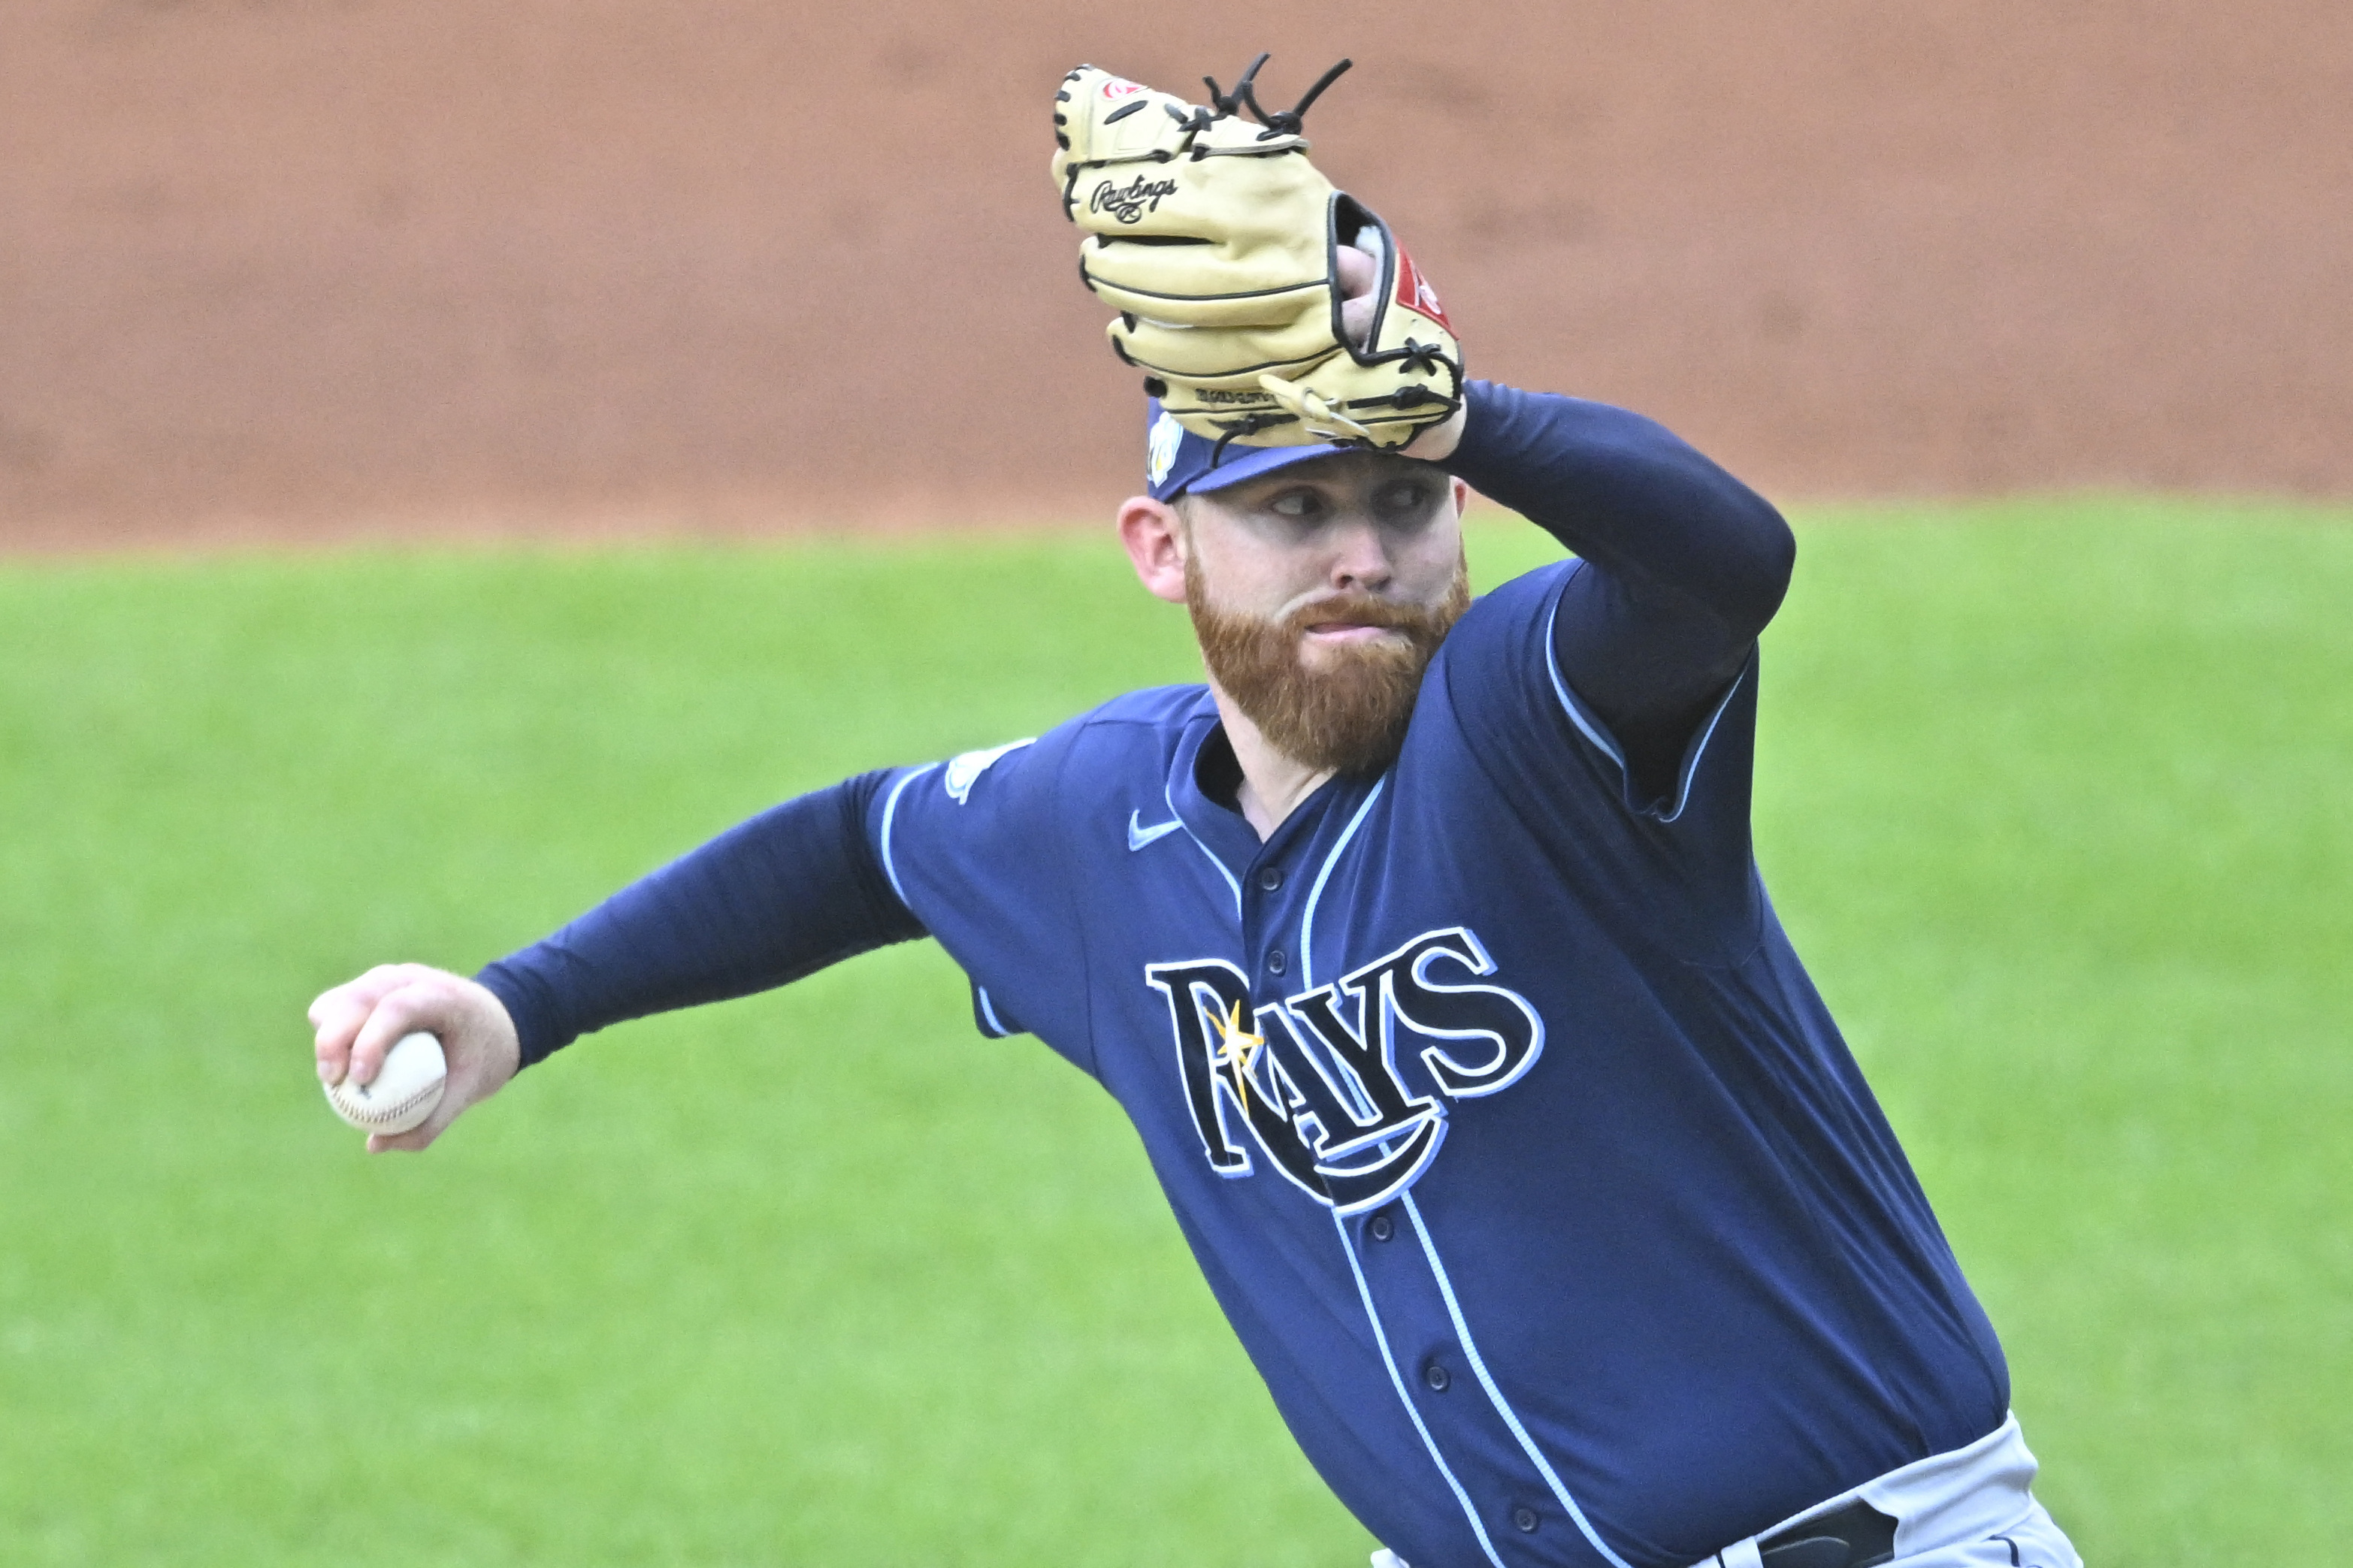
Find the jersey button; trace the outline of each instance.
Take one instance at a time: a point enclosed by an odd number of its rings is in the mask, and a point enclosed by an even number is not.
[[[1539,1517],[1535,1510],[1522,1504],[1513,1510],[1511,1517],[1514,1528],[1525,1533],[1533,1533],[1538,1529]]]
[[[1269,951],[1266,960],[1266,968],[1270,973],[1279,976],[1285,973],[1287,966],[1287,959],[1285,954],[1280,948]]]
[[[1434,1392],[1444,1393],[1451,1384],[1451,1375],[1443,1364],[1434,1360],[1426,1364],[1423,1373],[1424,1382]]]
[[[1377,1242],[1385,1242],[1390,1239],[1394,1233],[1394,1225],[1389,1216],[1384,1214],[1375,1215],[1369,1222],[1366,1228],[1371,1238]]]
[[[1282,873],[1279,868],[1269,867],[1261,871],[1257,879],[1261,889],[1268,892],[1273,892],[1281,887],[1282,880]]]

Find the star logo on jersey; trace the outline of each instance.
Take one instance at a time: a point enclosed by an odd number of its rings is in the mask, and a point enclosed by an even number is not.
[[[1241,1023],[1241,1003],[1235,1001],[1224,1018],[1212,1017],[1210,1021],[1218,1031],[1219,1038],[1212,1054],[1212,1068],[1231,1069],[1230,1080],[1246,1098],[1250,1081],[1250,1072],[1256,1055],[1265,1045],[1264,1036],[1245,1031]]]
[[[1132,811],[1126,832],[1127,847],[1131,852],[1139,851],[1160,839],[1183,828],[1183,821],[1175,819],[1146,826],[1141,824],[1139,812]]]
[[[1487,981],[1496,967],[1474,932],[1457,925],[1429,931],[1337,980],[1251,1009],[1251,989],[1244,971],[1222,958],[1149,964],[1143,977],[1168,1004],[1182,1088],[1205,1156],[1218,1174],[1235,1179],[1252,1175],[1261,1158],[1307,1195],[1345,1215],[1378,1206],[1410,1186],[1435,1159],[1448,1129],[1448,1103],[1500,1092],[1520,1080],[1542,1054],[1545,1030],[1535,1008],[1517,992]]]

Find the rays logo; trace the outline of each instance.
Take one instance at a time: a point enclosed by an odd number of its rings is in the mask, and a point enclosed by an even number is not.
[[[1545,1026],[1533,1006],[1516,992],[1481,981],[1496,967],[1473,932],[1458,925],[1425,933],[1336,981],[1251,1010],[1247,975],[1231,963],[1212,959],[1146,965],[1144,978],[1167,1003],[1187,1107],[1211,1167],[1224,1177],[1241,1178],[1255,1171],[1252,1147],[1295,1186],[1345,1215],[1377,1207],[1410,1185],[1433,1160],[1448,1129],[1446,1101],[1494,1094],[1517,1082],[1542,1054]],[[1399,1050],[1414,1052],[1438,1094],[1416,1094],[1398,1069]]]
[[[1180,452],[1185,431],[1177,420],[1164,409],[1158,414],[1148,437],[1147,453],[1148,458],[1147,479],[1150,485],[1156,486],[1164,482],[1171,472]]]

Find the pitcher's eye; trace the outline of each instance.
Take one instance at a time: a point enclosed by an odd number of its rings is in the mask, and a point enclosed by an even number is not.
[[[1268,510],[1278,516],[1292,520],[1302,520],[1314,517],[1320,510],[1321,498],[1312,491],[1293,490],[1281,493],[1269,503]]]
[[[1396,482],[1382,488],[1377,494],[1376,504],[1380,511],[1393,517],[1411,514],[1427,509],[1431,500],[1430,487],[1419,480],[1409,479]]]

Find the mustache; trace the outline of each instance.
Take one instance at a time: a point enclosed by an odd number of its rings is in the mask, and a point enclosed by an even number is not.
[[[1362,591],[1347,591],[1304,604],[1283,617],[1280,625],[1289,634],[1303,635],[1315,626],[1341,623],[1416,631],[1453,618],[1426,607],[1398,604]]]

